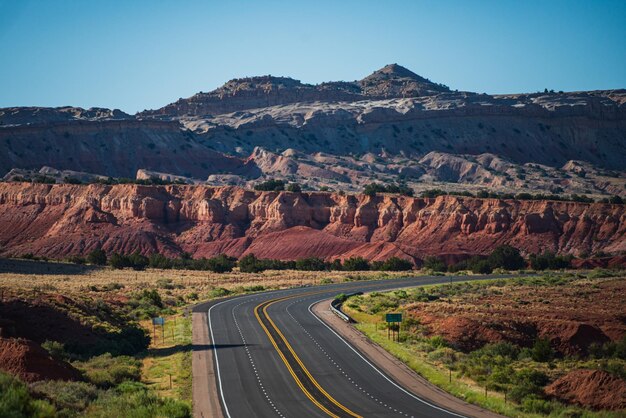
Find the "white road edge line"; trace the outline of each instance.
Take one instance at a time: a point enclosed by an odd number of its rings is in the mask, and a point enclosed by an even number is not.
[[[385,379],[398,389],[415,399],[433,408],[457,417],[464,418],[469,418],[467,417],[432,404],[425,400],[417,396],[398,385],[358,352],[355,348],[316,315],[312,312],[311,307],[315,304],[325,299],[324,299],[320,299],[310,304],[308,308],[309,313],[317,320],[327,328],[366,363],[382,376]]]
[[[215,360],[221,399],[222,399],[222,404],[227,417],[231,418],[225,399],[222,383],[220,371],[218,355],[217,354],[218,350],[216,348],[211,319],[211,311],[214,307],[229,301],[232,301],[232,299],[228,300],[225,300],[211,306],[207,312],[208,322],[210,332],[211,336],[211,344],[213,349]]]

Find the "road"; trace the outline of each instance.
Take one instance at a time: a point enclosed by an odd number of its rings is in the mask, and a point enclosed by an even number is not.
[[[193,312],[206,312],[217,394],[206,393],[206,396],[218,396],[224,417],[434,417],[459,417],[463,415],[416,396],[395,383],[311,312],[310,307],[317,302],[342,293],[380,290],[458,281],[476,280],[487,277],[426,277],[356,282],[254,294],[197,305]],[[509,276],[486,276],[491,279]]]

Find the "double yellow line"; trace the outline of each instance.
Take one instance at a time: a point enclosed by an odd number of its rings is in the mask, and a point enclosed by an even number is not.
[[[302,293],[298,295],[279,298],[263,302],[255,307],[254,311],[257,319],[284,363],[298,386],[302,391],[314,404],[328,415],[332,417],[340,418],[340,416],[332,412],[316,399],[304,385],[300,378],[296,374],[292,366],[278,346],[277,342],[262,320],[260,310],[273,329],[279,336],[282,342],[304,372],[309,380],[326,398],[329,401],[340,409],[346,412],[347,415],[356,418],[363,418],[340,403],[324,390],[313,377],[304,365],[282,333],[267,313],[267,308],[275,303],[289,299],[304,296]],[[310,295],[325,292],[312,292],[304,295]]]

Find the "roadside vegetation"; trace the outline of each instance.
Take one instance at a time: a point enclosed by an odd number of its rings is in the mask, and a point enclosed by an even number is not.
[[[543,295],[552,290],[557,294],[570,289],[572,295],[586,298],[580,289],[595,288],[610,276],[623,277],[623,273],[596,270],[586,275],[562,274],[549,274],[542,277],[523,277],[503,280],[466,282],[352,296],[344,302],[343,310],[356,320],[358,329],[421,375],[436,385],[462,399],[502,414],[513,417],[551,416],[556,417],[622,417],[624,411],[597,411],[562,402],[546,393],[546,387],[558,378],[576,370],[602,370],[619,379],[626,379],[626,336],[620,340],[599,342],[590,345],[585,353],[570,354],[559,352],[547,338],[536,337],[528,342],[502,340],[472,345],[471,341],[448,340],[440,332],[436,322],[422,322],[417,314],[421,312],[428,318],[440,309],[447,321],[454,320],[455,315],[465,318],[461,306],[467,306],[467,312],[477,309],[471,307],[487,296],[490,304],[502,297],[504,304],[516,304],[515,300],[509,301],[506,296],[520,289],[550,304]],[[387,326],[383,319],[385,314],[391,312],[403,312],[404,316],[398,342],[389,340]],[[504,321],[521,321],[521,318],[505,318]],[[487,312],[490,307],[480,306]],[[526,304],[530,302],[517,299]]]

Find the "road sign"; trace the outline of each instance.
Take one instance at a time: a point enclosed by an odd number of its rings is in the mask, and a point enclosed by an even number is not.
[[[388,322],[396,323],[397,322],[402,322],[402,313],[387,313],[385,319],[386,317],[385,321]]]
[[[165,321],[165,318],[161,317],[154,317],[156,318],[152,318],[153,325],[159,325],[163,326]]]

